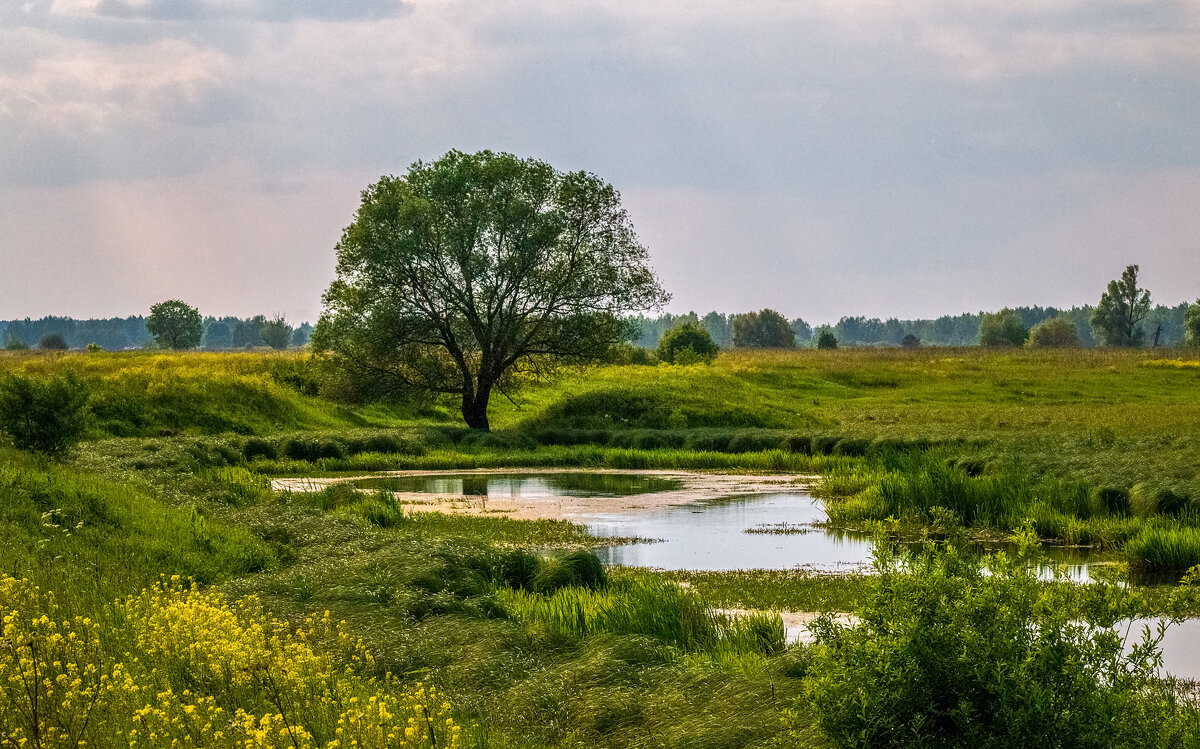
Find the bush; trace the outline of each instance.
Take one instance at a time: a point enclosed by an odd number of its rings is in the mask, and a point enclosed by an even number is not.
[[[523,549],[516,549],[508,552],[501,557],[498,567],[499,582],[509,587],[527,590],[533,589],[533,583],[542,562],[539,557]]]
[[[917,349],[921,347],[921,342],[919,338],[913,334],[910,333],[905,335],[901,341],[901,346],[906,349]]]
[[[89,388],[70,371],[61,376],[45,378],[13,373],[6,374],[0,381],[0,430],[8,434],[18,448],[50,454],[58,454],[71,447],[81,439],[90,421],[88,408]]]
[[[1003,308],[997,313],[984,313],[981,317],[979,332],[979,345],[987,347],[996,347],[1019,346],[1024,344],[1029,333],[1024,323],[1016,311],[1009,308]]]
[[[1140,594],[1114,584],[1094,583],[1082,608],[1071,604],[1073,594],[1057,586],[1043,586],[1030,551],[1037,543],[1031,529],[1020,534],[1016,555],[995,555],[984,569],[977,556],[929,546],[910,558],[888,553],[886,539],[877,540],[876,574],[866,576],[855,623],[842,625],[828,615],[814,625],[815,643],[803,686],[803,700],[836,747],[978,747],[984,749],[1021,746],[1088,747],[1194,746],[1198,738],[1196,720],[1187,707],[1177,702],[1172,685],[1154,679],[1162,634],[1147,630],[1128,652],[1114,624],[1147,613]]]
[[[1155,514],[1168,515],[1175,515],[1182,511],[1188,504],[1188,497],[1169,488],[1152,486],[1148,484],[1142,483],[1132,487],[1129,492],[1129,500],[1130,508],[1133,513],[1144,517]]]
[[[1184,314],[1184,344],[1190,346],[1200,346],[1200,298],[1195,303],[1188,305]]]
[[[705,328],[697,323],[691,322],[684,322],[665,332],[660,340],[657,351],[658,359],[666,363],[683,365],[704,362],[711,362],[717,355],[719,348]]]
[[[838,348],[838,341],[834,333],[828,329],[824,329],[818,334],[816,348],[823,350],[833,350]]]
[[[563,556],[544,560],[531,582],[532,589],[546,596],[559,589],[570,586],[598,589],[606,584],[606,576],[602,563],[593,552],[581,550],[569,553]]]
[[[19,339],[8,337],[5,342],[4,350],[9,351],[19,351],[28,350],[29,346]]]
[[[731,338],[733,346],[737,348],[795,348],[795,334],[786,318],[776,311],[769,309],[764,309],[760,311],[734,315],[731,321]]]
[[[839,442],[841,438],[834,436],[816,436],[811,439],[810,448],[810,453],[815,456],[833,454],[834,448]]]
[[[812,455],[812,442],[810,437],[799,435],[786,435],[780,442],[779,449],[785,452],[808,455]]]
[[[43,350],[54,351],[67,351],[69,347],[65,339],[61,334],[54,333],[43,336],[39,342],[38,347]]]
[[[1090,501],[1093,512],[1097,514],[1104,514],[1122,516],[1130,514],[1130,492],[1126,489],[1118,487],[1095,487],[1090,493]]]
[[[1037,348],[1071,348],[1078,347],[1080,343],[1076,327],[1072,321],[1063,317],[1057,317],[1037,323],[1029,332],[1029,337],[1026,346]]]
[[[89,342],[86,347],[86,351],[89,353],[97,353],[105,351],[102,346],[94,342]]]
[[[247,460],[252,460],[259,457],[275,460],[278,456],[278,452],[275,444],[271,441],[260,438],[254,437],[247,440],[243,446],[242,451],[243,457]]]
[[[777,449],[779,445],[779,439],[777,435],[746,431],[739,431],[732,437],[727,447],[727,452],[736,453],[758,452]]]

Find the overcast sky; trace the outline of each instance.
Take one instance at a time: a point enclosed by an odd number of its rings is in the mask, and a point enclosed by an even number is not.
[[[503,150],[598,174],[616,186],[673,299],[671,312],[771,308],[818,323],[849,315],[916,317],[1025,304],[1065,306],[1096,301],[1105,283],[1136,262],[1156,300],[1173,304],[1200,296],[1200,0],[624,0],[478,0],[0,0],[0,317],[141,315],[154,301],[180,297],[212,315],[282,314],[314,321],[333,271],[335,243],[367,183],[452,150]]]

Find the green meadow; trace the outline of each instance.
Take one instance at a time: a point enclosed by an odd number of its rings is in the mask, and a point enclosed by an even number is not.
[[[20,581],[0,584],[0,604],[21,622],[46,612],[89,647],[53,656],[35,645],[51,638],[36,626],[5,634],[0,746],[130,746],[128,716],[140,711],[141,745],[220,745],[231,737],[265,746],[346,746],[347,719],[369,733],[349,695],[415,720],[420,734],[359,746],[640,747],[847,746],[836,698],[865,673],[829,659],[832,643],[856,653],[854,636],[828,629],[825,646],[787,646],[777,611],[868,611],[911,589],[946,592],[981,608],[950,612],[968,622],[997,618],[993,581],[969,571],[972,560],[927,559],[915,583],[894,566],[873,577],[778,571],[670,572],[601,567],[589,550],[602,544],[573,523],[412,512],[385,492],[362,494],[337,486],[308,494],[272,492],[268,478],[403,469],[578,466],[814,475],[832,525],[889,540],[1003,540],[1026,529],[1043,544],[1087,545],[1168,586],[1126,590],[1104,604],[1084,587],[999,575],[1013,599],[1054,601],[1063,619],[1038,619],[1038,631],[1076,637],[1074,617],[1106,606],[1111,618],[1197,609],[1172,586],[1200,559],[1200,361],[1188,351],[854,349],[722,353],[711,365],[618,365],[566,371],[493,399],[490,434],[462,428],[452,405],[434,402],[363,406],[336,401],[323,391],[321,366],[304,353],[0,353],[0,370],[54,377],[70,370],[90,386],[91,420],[84,442],[57,460],[0,445],[0,573]],[[1197,714],[1176,686],[1112,681],[1120,654],[1096,645],[1071,678],[1079,703],[1046,702],[1046,715],[1137,716],[1122,746],[1185,745],[1197,737]],[[62,671],[65,686],[22,691],[12,670],[43,661]],[[230,729],[207,744],[184,742],[196,710]],[[196,646],[155,644],[200,621],[226,622]],[[245,673],[204,670],[223,653],[245,653]],[[1035,737],[1038,720],[1013,714],[1014,736]],[[1029,642],[1024,668],[1052,655],[1046,643]],[[979,646],[993,661],[1016,655]],[[133,686],[116,689],[118,664]],[[739,618],[722,609],[762,610]]]

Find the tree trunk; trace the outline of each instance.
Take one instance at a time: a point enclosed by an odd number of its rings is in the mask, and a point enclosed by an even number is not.
[[[491,387],[490,383],[480,382],[477,389],[474,393],[464,390],[462,406],[462,414],[467,425],[473,429],[490,430],[487,413]]]

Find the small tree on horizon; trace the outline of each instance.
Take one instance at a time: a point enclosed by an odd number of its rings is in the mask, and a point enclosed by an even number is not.
[[[276,315],[261,326],[260,335],[264,343],[276,350],[283,350],[288,348],[292,341],[293,330],[282,315]]]
[[[982,313],[979,330],[979,345],[986,347],[1023,346],[1030,332],[1015,310],[1006,307],[995,313]]]
[[[1033,348],[1073,348],[1081,345],[1075,324],[1065,317],[1060,316],[1039,322],[1030,329],[1027,346]]]
[[[770,309],[764,309],[760,311],[734,315],[732,323],[732,345],[736,348],[751,348],[755,349],[774,348],[795,348],[795,334],[789,322],[779,313]]]
[[[50,333],[41,338],[38,345],[39,349],[46,351],[64,351],[69,349],[69,346],[63,335],[59,333]]]
[[[1138,287],[1139,265],[1129,265],[1122,274],[1121,278],[1110,282],[1091,316],[1091,326],[1097,339],[1104,346],[1132,347],[1141,345],[1145,336],[1141,323],[1151,311],[1151,299],[1149,291]]]
[[[909,333],[904,336],[901,340],[901,347],[908,349],[917,349],[921,347],[921,341],[915,334]]]
[[[1184,313],[1184,344],[1190,346],[1200,346],[1200,298],[1195,303],[1188,305]]]
[[[146,328],[153,336],[160,347],[175,350],[192,349],[199,345],[203,334],[203,320],[198,310],[179,300],[169,300],[153,305],[145,322]]]
[[[826,327],[819,332],[816,343],[816,348],[823,350],[834,350],[838,348],[838,341],[833,331]]]
[[[658,360],[672,364],[679,363],[711,362],[717,355],[719,348],[703,325],[688,321],[669,329],[660,340],[657,351]]]

